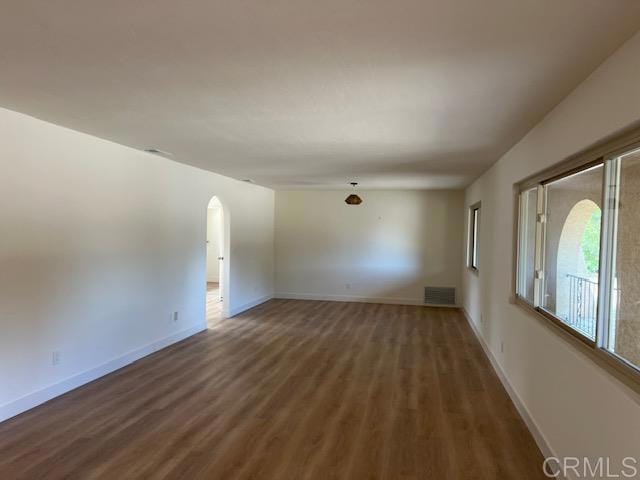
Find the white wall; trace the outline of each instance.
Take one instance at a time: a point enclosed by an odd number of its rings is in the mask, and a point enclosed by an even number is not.
[[[479,278],[464,269],[463,276],[464,306],[488,345],[511,385],[555,454],[562,456],[614,456],[616,460],[625,455],[640,457],[640,399],[625,386],[603,370],[555,332],[545,326],[537,316],[509,303],[513,265],[512,260],[514,208],[513,184],[526,177],[549,166],[640,119],[640,35],[636,35],[594,73],[498,162],[466,191],[466,206],[482,200],[481,248],[482,262]],[[502,340],[505,346],[504,354],[499,351]]]
[[[227,251],[229,278],[225,306],[232,314],[267,299],[273,293],[273,192],[47,123],[0,108],[0,420],[180,338],[205,328],[205,250],[207,205],[213,195],[217,195],[225,208],[231,246]],[[61,363],[52,366],[52,351],[61,351]],[[173,311],[180,312],[177,323],[170,318]]]
[[[351,191],[276,191],[276,293],[278,297],[373,301],[397,303],[423,304],[424,286],[437,286],[460,287],[460,271],[462,236],[462,219],[463,191],[358,191],[364,202],[358,206],[349,206],[343,201]]]

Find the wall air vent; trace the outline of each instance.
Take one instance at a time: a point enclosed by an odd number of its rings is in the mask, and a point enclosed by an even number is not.
[[[449,305],[456,306],[455,288],[447,287],[425,287],[424,294],[424,303],[430,305]]]

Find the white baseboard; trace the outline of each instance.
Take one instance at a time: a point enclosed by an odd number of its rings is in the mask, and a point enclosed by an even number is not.
[[[0,422],[22,413],[63,394],[128,365],[144,357],[206,329],[206,325],[196,325],[159,340],[153,342],[107,362],[37,391],[0,406]]]
[[[527,408],[509,382],[507,376],[484,340],[482,335],[472,320],[466,309],[462,308],[463,313],[486,355],[504,387],[530,432],[542,453],[545,458],[556,457],[546,438],[530,414]]]
[[[323,295],[303,293],[305,294],[282,292],[274,294],[274,298],[283,299],[312,300],[323,301],[351,302],[362,303],[373,303],[386,304],[407,305],[428,306],[443,307],[458,308],[458,306],[452,305],[426,305],[422,299],[387,297],[368,297],[344,295]]]
[[[233,308],[226,312],[224,312],[224,317],[229,318],[235,316],[245,311],[265,302],[273,298],[273,295],[269,294],[258,298],[252,301],[246,303],[237,307]]]

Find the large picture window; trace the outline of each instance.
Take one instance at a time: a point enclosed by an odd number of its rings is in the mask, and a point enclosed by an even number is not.
[[[606,352],[637,373],[640,366],[640,149],[630,148],[580,166],[572,166],[565,172],[554,171],[552,175],[523,185],[519,191],[516,293],[521,300],[593,348]]]

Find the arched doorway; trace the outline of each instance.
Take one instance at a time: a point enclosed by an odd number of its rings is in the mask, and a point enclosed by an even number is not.
[[[595,335],[596,316],[597,312],[601,209],[593,200],[584,199],[576,203],[571,209],[563,225],[558,246],[556,277],[556,309],[557,315],[573,327],[591,336]]]
[[[227,222],[225,209],[216,195],[210,201],[207,208],[206,243],[206,282],[207,286],[206,299],[206,316],[208,328],[212,328],[225,317],[225,304],[228,300],[228,287],[227,282],[228,274],[225,262],[226,243],[228,239],[226,226]]]

